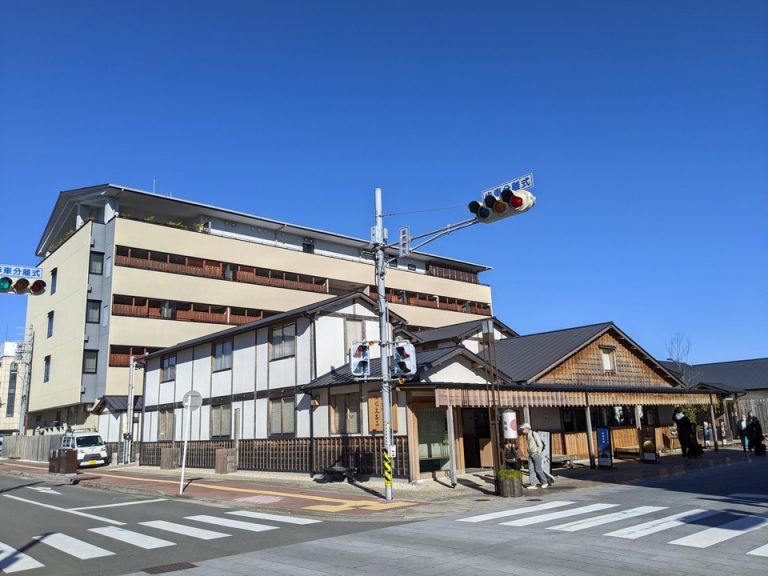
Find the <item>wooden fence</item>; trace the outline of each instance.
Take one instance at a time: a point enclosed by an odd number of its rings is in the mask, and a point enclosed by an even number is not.
[[[11,436],[4,436],[3,449],[2,457],[37,462],[48,462],[50,451],[56,449],[60,448],[62,435],[51,434],[49,435]]]
[[[335,437],[310,440],[306,438],[274,439],[248,439],[239,441],[238,460],[238,470],[281,472],[318,472],[337,463],[356,467],[361,475],[383,476],[382,456],[383,442],[381,437]],[[186,465],[193,468],[215,468],[216,449],[234,449],[234,440],[219,441],[192,441],[188,442]],[[143,443],[137,447],[139,465],[160,466],[162,449],[167,448],[183,448],[183,442],[163,442]],[[397,458],[393,462],[393,477],[409,478],[407,438],[396,437]]]

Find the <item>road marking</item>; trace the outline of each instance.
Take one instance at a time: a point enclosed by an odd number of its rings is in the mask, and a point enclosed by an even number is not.
[[[29,556],[20,552],[4,543],[0,542],[0,570],[6,573],[10,573],[37,568],[45,566]]]
[[[551,509],[572,504],[575,502],[569,501],[553,501],[545,503],[511,510],[509,510],[491,513],[459,519],[456,521],[473,523],[529,513],[547,509]]]
[[[43,493],[59,495],[61,495],[61,493],[54,490],[49,487],[27,487],[28,489],[37,491]]]
[[[14,495],[5,494],[4,497],[54,510],[79,516],[88,518],[118,526],[126,525],[125,523],[89,514],[77,511],[59,507],[30,500],[25,499]]]
[[[259,532],[278,529],[276,527],[241,521],[224,518],[218,518],[213,516],[203,515],[194,516],[186,517],[186,519],[232,528],[256,532]]]
[[[61,533],[50,533],[40,536],[36,536],[35,539],[52,547],[60,551],[82,560],[96,558],[113,555],[114,553],[83,541]]]
[[[292,524],[299,525],[308,525],[323,522],[320,520],[281,515],[277,515],[247,511],[230,511],[232,512],[227,512],[228,514],[252,518],[264,520],[268,520]]]
[[[230,534],[208,530],[170,522],[159,520],[157,521],[140,522],[140,524],[146,526],[187,536],[204,540],[211,540],[230,536]]]
[[[175,545],[176,543],[116,527],[109,526],[109,527],[90,528],[89,531],[138,547],[145,549],[153,549]]]
[[[700,520],[721,513],[718,511],[709,511],[701,509],[694,509],[688,511],[632,526],[619,530],[607,533],[604,535],[627,539],[634,539],[687,524],[693,524]]]
[[[83,510],[87,510],[103,508],[118,507],[136,505],[159,502],[166,501],[168,500],[164,498],[159,498],[157,499],[146,500],[138,501],[131,501],[127,502],[92,506],[81,507],[71,508],[69,510],[79,511]]]
[[[751,551],[747,552],[748,555],[751,555],[764,557],[768,557],[768,544],[765,545],[757,548]]]
[[[768,494],[760,493],[734,493],[729,495],[729,497],[751,500],[768,500]]]
[[[717,527],[710,528],[682,538],[668,542],[671,544],[699,548],[706,548],[713,545],[736,537],[748,532],[759,529],[768,524],[768,519],[760,516],[752,515],[745,515],[735,520],[728,522]]]
[[[598,503],[562,511],[545,514],[514,520],[507,522],[500,523],[500,525],[511,526],[526,526],[558,519],[616,507],[619,504],[608,504]]]
[[[636,508],[586,519],[578,520],[547,528],[551,530],[557,530],[569,532],[574,532],[601,525],[639,516],[666,509],[668,507],[650,506],[642,506]]]

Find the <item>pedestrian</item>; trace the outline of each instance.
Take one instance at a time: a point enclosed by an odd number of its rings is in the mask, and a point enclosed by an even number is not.
[[[687,416],[683,413],[682,407],[675,407],[673,414],[673,420],[676,426],[678,439],[684,461],[688,464],[692,455],[693,437],[693,428],[691,423]]]
[[[747,416],[746,423],[746,433],[748,440],[748,446],[749,450],[753,450],[758,444],[762,443],[763,435],[761,424],[758,418],[750,411]]]
[[[748,429],[747,431],[748,426],[747,417],[745,414],[741,414],[741,420],[737,424],[738,435],[740,439],[744,453],[748,450],[749,446]]]
[[[507,440],[504,445],[504,464],[506,469],[521,470],[522,464],[518,455],[516,448],[511,440]]]
[[[539,434],[532,430],[529,423],[524,423],[521,428],[521,431],[527,440],[529,477],[529,485],[525,488],[547,488],[550,484],[548,478],[543,469],[543,460],[545,453],[545,445]]]
[[[703,435],[705,447],[710,448],[710,443],[711,435],[712,431],[708,421],[704,420],[702,425],[703,427]]]
[[[720,440],[723,445],[727,445],[728,444],[726,436],[726,429],[724,421],[721,419],[719,422],[719,434]]]

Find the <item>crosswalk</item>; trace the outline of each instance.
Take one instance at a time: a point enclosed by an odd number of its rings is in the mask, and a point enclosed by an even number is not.
[[[505,527],[525,527],[540,525],[547,530],[571,533],[622,523],[635,519],[643,521],[602,533],[603,536],[633,540],[668,531],[672,536],[665,544],[700,549],[709,548],[768,526],[768,513],[760,514],[731,509],[725,510],[709,510],[694,508],[681,511],[673,511],[667,506],[643,506],[621,509],[621,504],[602,502],[585,503],[568,500],[555,500],[527,506],[456,519],[458,522],[475,523],[491,522]],[[736,493],[728,497],[748,506],[753,504],[764,512],[768,494],[750,494]],[[768,558],[768,543],[743,552],[748,555]],[[685,532],[690,531],[690,527],[699,527],[697,531],[675,537],[674,528],[688,527]],[[570,519],[564,523],[559,522],[564,519]]]
[[[144,550],[162,549],[176,545],[172,534],[205,541],[226,538],[241,532],[260,533],[279,529],[283,524],[303,526],[323,522],[315,519],[262,513],[246,510],[227,511],[223,516],[205,515],[186,516],[180,523],[163,520],[150,520],[141,522],[135,527],[102,526],[87,529],[88,537],[93,536],[93,541],[87,541],[64,533],[53,532],[35,536],[34,541],[67,556],[82,560],[90,560],[116,555],[110,548],[110,542],[116,542]],[[26,546],[22,551],[0,541],[0,573],[11,574],[44,567],[44,563],[34,557],[33,547]],[[278,525],[264,524],[255,520],[271,522]]]

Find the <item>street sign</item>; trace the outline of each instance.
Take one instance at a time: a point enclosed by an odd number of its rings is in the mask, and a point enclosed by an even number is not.
[[[194,411],[200,408],[202,404],[202,396],[200,392],[194,390],[190,390],[183,396],[182,403],[184,407],[192,411]]]
[[[14,277],[36,279],[43,277],[43,269],[35,267],[11,265],[7,264],[0,264],[0,275]]]
[[[409,227],[404,227],[399,230],[399,256],[402,257],[407,256],[410,252],[410,234]]]
[[[533,187],[533,173],[528,173],[528,174],[500,184],[491,188],[485,190],[481,193],[481,197],[484,198],[489,195],[499,196],[504,189],[508,187],[510,189],[514,191],[519,190],[526,190]]]

